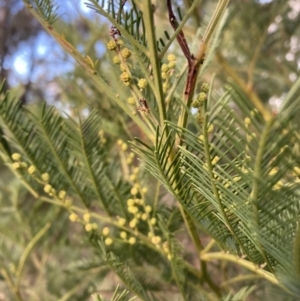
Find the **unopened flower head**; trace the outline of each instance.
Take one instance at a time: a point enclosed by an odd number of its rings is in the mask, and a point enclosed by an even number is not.
[[[161,71],[164,72],[168,72],[169,70],[169,68],[167,64],[163,64],[161,68]]]
[[[120,236],[122,239],[126,239],[127,237],[127,232],[123,231],[120,232]]]
[[[14,161],[19,161],[21,159],[21,155],[18,153],[13,153],[12,156],[11,156]]]
[[[200,90],[202,91],[200,92],[208,93],[209,89],[209,84],[207,83],[203,83],[201,86]]]
[[[79,216],[75,213],[71,213],[69,216],[70,221],[74,222],[77,221],[78,217]]]
[[[131,52],[128,48],[124,48],[121,52],[121,53],[123,57],[123,58],[127,59],[131,56]]]
[[[64,200],[66,196],[66,191],[62,190],[61,189],[58,193],[58,195],[59,199]]]
[[[131,79],[130,74],[125,71],[125,72],[122,73],[120,77],[120,78],[124,83],[129,82],[130,82]]]
[[[44,187],[44,191],[47,193],[51,193],[52,189],[52,186],[50,184],[46,184]]]
[[[88,213],[84,213],[83,215],[83,219],[87,224],[89,222],[91,217],[90,214],[91,213],[86,212]]]
[[[48,182],[50,177],[48,173],[43,173],[41,176],[41,177],[44,182]]]
[[[174,69],[176,66],[176,61],[171,61],[171,63],[170,61],[168,65],[169,69]]]
[[[134,245],[136,242],[136,238],[134,237],[130,237],[128,241],[130,243],[128,244]]]
[[[156,218],[151,218],[150,223],[153,225],[157,224],[156,223]]]
[[[21,164],[19,162],[15,162],[13,163],[12,164],[12,168],[15,170],[21,167]]]
[[[110,229],[108,227],[104,227],[102,230],[102,234],[105,236],[106,236],[110,233]]]
[[[120,58],[118,56],[114,56],[113,59],[113,63],[116,64],[120,64]]]
[[[119,218],[118,223],[120,226],[124,226],[126,223],[126,219],[124,218]]]
[[[88,232],[92,231],[93,229],[93,225],[91,223],[87,223],[85,226],[85,230]]]
[[[138,189],[134,187],[133,187],[130,192],[132,192],[130,193],[134,196],[138,194]]]
[[[161,241],[161,237],[157,236],[153,236],[151,239],[151,242],[154,244],[159,244]]]
[[[129,227],[131,228],[135,228],[137,224],[138,220],[134,218],[135,219],[132,219],[129,223]]]
[[[117,45],[115,41],[114,40],[110,40],[107,44],[107,48],[110,50],[115,50],[117,47]]]
[[[167,57],[167,59],[169,62],[174,61],[176,60],[176,56],[173,54],[169,54]]]
[[[122,151],[126,151],[128,148],[128,147],[127,143],[122,143],[121,148]]]
[[[138,87],[141,89],[145,89],[147,86],[147,80],[143,78],[142,78],[140,79],[139,79],[138,83]]]
[[[128,104],[132,105],[136,105],[134,104],[136,103],[134,97],[129,97],[127,100]]]
[[[112,238],[108,237],[104,240],[105,245],[109,246],[113,244],[113,242]]]
[[[149,205],[148,204],[145,208],[145,212],[150,213],[152,210],[151,206]]]
[[[31,165],[30,167],[29,165],[28,172],[28,173],[32,175],[33,174],[35,173],[36,169],[37,168],[33,165]]]

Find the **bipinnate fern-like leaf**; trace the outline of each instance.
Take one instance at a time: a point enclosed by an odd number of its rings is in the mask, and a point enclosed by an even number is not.
[[[220,243],[225,249],[244,257],[252,262],[272,272],[283,271],[288,274],[293,273],[293,248],[300,209],[299,194],[300,175],[299,130],[298,116],[299,102],[296,87],[293,94],[289,96],[289,100],[272,120],[266,121],[254,108],[252,104],[239,88],[234,86],[219,99],[209,99],[210,104],[204,104],[202,131],[199,135],[170,123],[165,126],[170,129],[157,132],[157,140],[155,148],[140,146],[136,149],[148,170],[165,185],[194,220]],[[176,133],[184,136],[184,143],[177,152],[171,152]]]
[[[11,101],[6,95],[0,104],[0,123],[3,130],[5,140],[19,153],[27,164],[35,166],[37,175],[48,173],[50,177],[49,182],[56,190],[64,189],[69,196],[79,200],[88,207],[93,201],[105,210],[109,215],[116,214],[126,217],[124,208],[126,200],[130,194],[130,187],[128,183],[120,179],[117,173],[106,161],[104,147],[100,144],[98,116],[94,112],[84,121],[79,124],[73,120],[62,117],[54,107],[50,107],[45,104],[38,110],[29,109],[22,107],[17,99]],[[28,173],[26,168],[16,170],[29,186],[38,191],[41,187]],[[7,153],[5,148],[1,146],[1,155],[11,162],[10,153]]]

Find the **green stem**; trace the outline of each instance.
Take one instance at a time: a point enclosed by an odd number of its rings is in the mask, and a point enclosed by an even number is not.
[[[5,281],[9,287],[12,293],[15,297],[17,301],[24,301],[18,288],[14,286],[14,284],[8,272],[3,268],[0,271],[0,272],[5,280]]]
[[[25,263],[30,253],[35,245],[42,236],[47,232],[51,225],[50,223],[47,223],[43,228],[39,230],[39,231],[31,240],[25,249],[19,261],[18,267],[16,273],[16,288],[19,288],[23,271]]]
[[[160,65],[160,60],[158,56],[157,44],[156,35],[156,29],[155,31],[153,16],[154,16],[152,4],[150,0],[145,0],[143,6],[143,10],[145,26],[147,36],[147,40],[149,49],[149,56],[153,74],[155,86],[156,86],[155,95],[156,100],[158,105],[160,121],[160,126],[163,127],[165,121],[167,116],[166,114],[166,110],[163,91],[162,84]]]
[[[237,264],[251,271],[265,279],[271,283],[276,285],[282,287],[279,282],[273,274],[262,269],[258,267],[251,262],[248,261],[241,258],[238,258],[234,255],[227,253],[221,252],[218,252],[214,253],[206,253],[201,255],[202,260],[206,261],[221,260],[229,261]]]

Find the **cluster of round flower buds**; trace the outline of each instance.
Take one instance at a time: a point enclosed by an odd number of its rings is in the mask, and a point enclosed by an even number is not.
[[[207,98],[207,94],[209,90],[209,86],[207,83],[203,83],[201,87],[200,92],[196,99],[192,101],[192,107],[198,109],[197,117],[197,121],[200,123],[202,123],[203,119],[202,112],[203,105]]]
[[[170,82],[169,84],[170,78],[170,77],[174,72],[174,70],[176,66],[176,58],[174,54],[170,54],[167,56],[168,64],[163,64],[161,67],[161,77],[164,81],[163,86],[163,91],[166,92],[170,87]]]
[[[23,169],[27,170],[28,174],[32,176],[35,180],[44,186],[43,191],[51,197],[55,197],[62,201],[64,201],[66,207],[67,206],[71,206],[71,201],[66,199],[66,191],[62,190],[57,191],[49,182],[50,178],[50,176],[48,173],[44,173],[39,176],[36,167],[33,165],[28,166],[28,164],[27,163],[22,161],[21,159],[21,155],[18,153],[13,153],[11,157],[14,162],[12,164],[12,168],[16,170],[17,169]]]
[[[113,60],[114,64],[120,64],[121,75],[120,76],[121,81],[127,86],[131,85],[132,80],[131,79],[131,75],[126,61],[131,57],[131,50],[127,48],[123,48],[121,51],[122,41],[123,40],[118,40],[114,35],[114,38],[107,43],[107,48],[112,51],[116,51],[117,55],[113,57]]]

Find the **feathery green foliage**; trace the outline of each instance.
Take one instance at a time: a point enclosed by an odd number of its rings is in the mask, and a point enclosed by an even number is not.
[[[186,10],[176,9],[173,1],[165,1],[170,29],[160,31],[157,26],[156,6],[150,1],[87,1],[87,7],[104,17],[109,23],[106,62],[97,63],[88,51],[84,54],[62,35],[57,26],[56,6],[50,1],[36,1],[26,1],[28,9],[41,24],[76,61],[79,67],[69,81],[81,80],[85,89],[75,88],[73,103],[81,102],[74,112],[64,113],[44,102],[38,105],[23,106],[2,87],[0,93],[1,158],[32,195],[31,205],[37,210],[38,221],[36,225],[29,223],[33,230],[23,244],[14,260],[18,263],[16,271],[11,271],[5,261],[13,244],[6,237],[2,243],[0,272],[15,298],[20,301],[25,300],[28,292],[21,289],[22,273],[30,254],[41,239],[47,245],[47,230],[70,223],[83,240],[83,259],[76,258],[68,271],[70,275],[81,272],[83,276],[72,280],[64,295],[59,290],[50,297],[68,300],[80,291],[77,300],[93,293],[94,300],[105,300],[95,287],[112,279],[112,288],[121,281],[128,290],[118,293],[118,288],[114,291],[111,301],[133,300],[133,294],[140,300],[244,300],[262,290],[257,278],[261,279],[273,290],[275,286],[288,301],[299,297],[299,243],[300,125],[298,119],[300,111],[300,79],[294,83],[275,114],[260,99],[253,87],[253,70],[249,70],[249,83],[239,77],[220,51],[222,35],[231,25],[234,10],[226,11],[229,0],[219,0],[211,12],[209,22],[196,33],[202,35],[192,48],[183,31],[183,26],[191,26],[191,16],[195,15],[200,1],[194,1]],[[232,79],[229,84],[223,85],[218,78],[207,71],[214,62],[214,56]],[[97,105],[89,100],[87,105],[82,103],[90,94],[101,99]],[[284,7],[271,4],[274,15]],[[43,206],[52,207],[48,214],[43,215]],[[210,78],[210,84],[203,83],[202,76]],[[55,225],[55,220],[61,215],[60,226]],[[180,48],[175,48],[175,38]],[[52,282],[52,290],[58,286]],[[246,276],[245,270],[252,272]],[[81,247],[73,245],[70,249]]]

